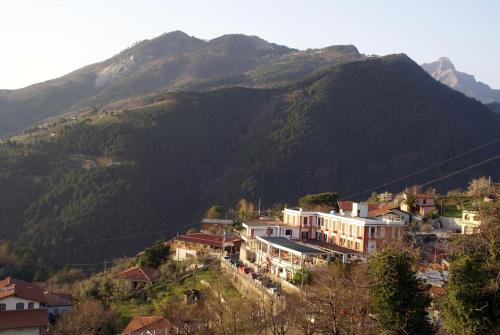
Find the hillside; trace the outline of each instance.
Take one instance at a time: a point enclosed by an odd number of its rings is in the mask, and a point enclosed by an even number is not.
[[[35,125],[45,119],[73,110],[103,105],[112,101],[161,90],[177,90],[204,91],[220,87],[237,85],[250,87],[259,86],[274,87],[300,78],[331,65],[363,58],[354,46],[335,46],[319,50],[310,50],[300,51],[268,42],[255,36],[237,35],[226,35],[207,41],[196,38],[179,31],[174,31],[150,40],[141,41],[106,61],[90,65],[59,78],[14,91],[0,90],[0,136],[10,133],[15,133],[26,127]]]
[[[433,76],[437,80],[463,93],[468,96],[476,99],[484,103],[500,102],[500,90],[496,89],[493,89],[483,82],[477,81],[473,75],[458,71],[450,60],[446,57],[442,57],[438,61],[424,64],[422,64],[423,69]]]
[[[242,196],[254,200],[262,198],[264,207],[277,202],[294,202],[299,195],[329,190],[339,192],[342,197],[428,166],[498,137],[500,118],[482,104],[438,83],[404,54],[340,64],[289,86],[268,89],[228,88],[202,93],[167,93],[156,95],[146,104],[114,113],[94,111],[79,121],[56,125],[53,129],[8,141],[0,145],[0,236],[17,241],[17,247],[37,255],[40,264],[50,262],[53,266],[76,262],[93,262],[135,252],[157,239],[170,237],[196,223],[204,211],[214,203],[232,207]],[[390,185],[388,189],[393,191],[411,183],[420,183],[498,154],[498,147],[490,146],[414,178]],[[464,185],[470,177],[487,173],[498,179],[500,160],[488,164],[433,185],[443,190]]]

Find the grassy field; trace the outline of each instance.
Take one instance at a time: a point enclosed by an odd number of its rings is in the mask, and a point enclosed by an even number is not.
[[[185,291],[193,289],[208,293],[206,285],[202,284],[202,281],[206,282],[213,289],[219,292],[226,301],[237,300],[242,298],[237,290],[223,279],[217,269],[210,268],[199,272],[187,278],[181,282],[170,283],[166,285],[161,282],[155,283],[148,291],[148,297],[145,302],[132,299],[115,303],[113,307],[119,316],[119,323],[122,328],[126,326],[134,316],[161,315],[163,307],[170,303],[183,298]]]

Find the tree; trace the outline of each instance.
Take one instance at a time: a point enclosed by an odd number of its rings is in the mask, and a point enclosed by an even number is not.
[[[246,199],[242,198],[238,202],[236,206],[237,219],[241,222],[251,219],[255,216],[255,206],[253,203]]]
[[[478,178],[476,179],[472,179],[469,183],[467,190],[467,195],[471,196],[482,197],[483,197],[489,194],[490,190],[490,183],[489,179],[483,176],[483,177]]]
[[[412,268],[414,262],[414,258],[409,251],[396,249],[392,248],[388,248],[369,257],[370,289],[370,293],[374,311],[382,329],[387,334],[433,334],[433,328],[428,318],[426,309],[429,307],[431,300],[428,293],[427,288],[421,280],[417,279],[416,274]]]
[[[331,192],[323,192],[325,193],[309,194],[302,197],[298,199],[298,205],[302,208],[308,210],[316,210],[323,211],[338,210],[338,194]]]
[[[378,196],[376,192],[372,192],[370,196],[367,201],[368,204],[377,204],[378,202]]]
[[[170,248],[166,245],[165,245],[163,241],[157,241],[154,245],[144,250],[144,251],[139,257],[139,266],[157,268],[165,261],[168,256],[170,252]]]
[[[216,205],[214,205],[208,209],[204,216],[204,218],[209,219],[222,219],[224,216],[224,207]]]
[[[308,334],[313,334],[313,330],[324,334],[340,335],[349,334],[379,334],[379,329],[373,320],[368,317],[369,304],[369,297],[365,280],[367,269],[366,264],[344,264],[336,261],[325,270],[315,273],[314,283],[306,289],[306,299],[296,306],[302,305],[296,321],[296,327]]]
[[[377,197],[378,199],[378,203],[385,205],[389,204],[390,203],[394,200],[394,196],[392,193],[388,192],[384,192],[380,194],[379,193]]]
[[[75,334],[84,335],[109,335],[116,334],[117,322],[117,316],[113,311],[105,309],[101,303],[95,300],[83,300],[62,316],[57,322],[54,328],[51,329],[50,334],[59,335],[71,335]]]
[[[500,209],[498,203],[483,208],[479,211],[478,216],[481,222],[478,232],[474,234],[458,238],[452,250],[454,256],[451,261],[450,278],[446,286],[447,292],[443,305],[443,315],[445,319],[444,327],[451,335],[488,334],[495,334],[500,332],[500,297],[499,293],[500,253]]]

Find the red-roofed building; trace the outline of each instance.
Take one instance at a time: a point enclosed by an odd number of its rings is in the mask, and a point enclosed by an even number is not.
[[[44,292],[45,300],[45,304],[48,310],[49,315],[49,319],[53,321],[59,316],[69,310],[73,307],[73,298],[71,294],[54,293]]]
[[[429,193],[410,191],[407,190],[403,195],[403,200],[401,204],[401,210],[405,211],[410,213],[415,211],[422,216],[430,215],[436,208],[436,198],[433,193]],[[415,198],[414,208],[410,208],[412,204],[408,204],[406,200],[409,198],[409,194],[413,194]]]
[[[231,235],[223,236],[200,233],[194,233],[196,234],[181,235],[167,243],[176,251],[175,259],[180,261],[187,259],[195,259],[201,256],[212,256],[217,257],[222,255],[238,253],[242,242],[241,239]]]
[[[0,335],[14,334],[25,335],[39,335],[41,330],[49,325],[48,313],[45,307],[45,298],[42,290],[38,285],[10,277],[8,277],[0,281]]]
[[[148,316],[146,317],[134,317],[127,326],[121,333],[123,335],[161,335],[174,334],[173,329],[170,323],[162,317],[158,316]]]
[[[120,273],[118,276],[119,279],[129,281],[135,284],[140,283],[147,283],[154,282],[159,276],[158,270],[152,268],[142,267],[132,267]]]

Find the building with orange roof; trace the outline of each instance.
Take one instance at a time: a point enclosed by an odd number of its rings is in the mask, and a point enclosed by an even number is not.
[[[174,334],[174,330],[170,323],[164,318],[160,316],[146,316],[142,317],[134,317],[122,332],[121,335],[163,335]]]
[[[155,281],[160,275],[159,271],[155,269],[146,267],[140,267],[136,266],[123,271],[118,275],[118,279],[128,281],[132,283],[135,286],[140,283],[151,283]]]

